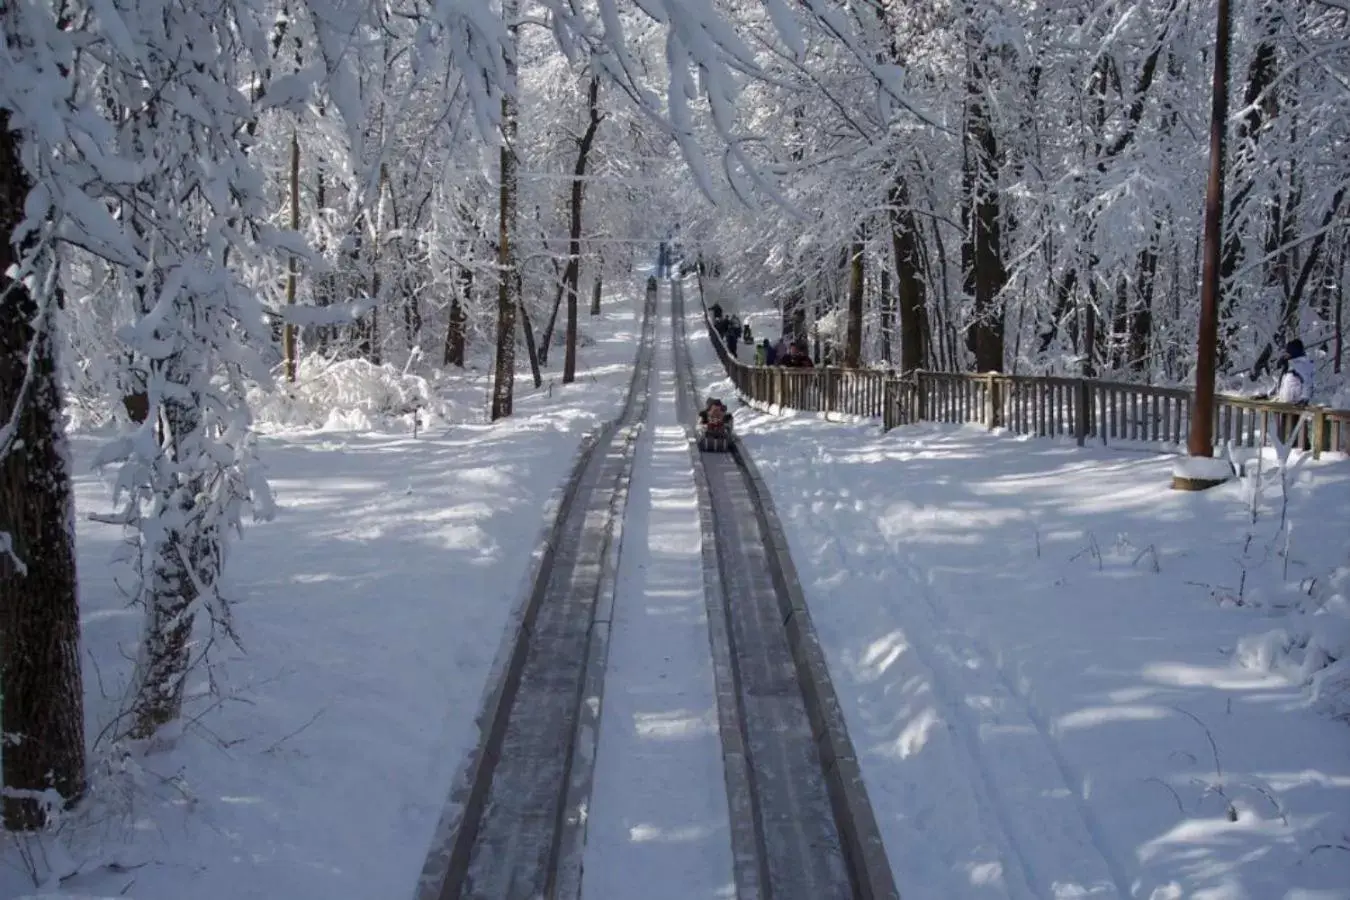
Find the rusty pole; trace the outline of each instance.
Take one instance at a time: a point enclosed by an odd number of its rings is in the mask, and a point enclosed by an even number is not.
[[[1210,160],[1204,226],[1204,249],[1194,397],[1188,446],[1189,455],[1199,457],[1212,457],[1218,313],[1221,285],[1220,267],[1223,223],[1225,159],[1228,98],[1230,28],[1230,0],[1218,0],[1216,28],[1211,119]]]

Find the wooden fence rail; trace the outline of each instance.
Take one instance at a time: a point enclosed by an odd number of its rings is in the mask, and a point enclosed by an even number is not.
[[[901,376],[888,371],[829,367],[802,369],[747,365],[732,356],[708,320],[708,328],[717,353],[739,393],[757,403],[813,412],[829,412],[881,419],[884,430],[915,422],[976,423],[1034,437],[1074,437],[1080,446],[1089,441],[1183,444],[1189,432],[1193,401],[1190,390],[1066,377],[947,373],[918,371]],[[1350,454],[1350,410],[1297,406],[1221,394],[1215,399],[1214,446],[1259,447],[1273,434],[1288,439],[1300,417],[1304,419],[1303,447],[1318,456],[1325,452]]]

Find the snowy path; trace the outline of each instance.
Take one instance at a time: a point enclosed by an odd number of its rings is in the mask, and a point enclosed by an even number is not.
[[[677,418],[672,347],[665,339],[659,345],[652,374],[648,425],[639,441],[624,528],[593,797],[584,864],[583,897],[602,900],[640,896],[649,900],[733,897],[727,806],[703,591],[700,522],[686,431]]]

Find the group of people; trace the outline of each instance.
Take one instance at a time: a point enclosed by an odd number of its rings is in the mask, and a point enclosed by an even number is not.
[[[780,366],[788,368],[813,368],[814,364],[803,341],[790,341],[784,334],[775,345],[766,338],[756,347],[755,366]]]
[[[748,322],[744,323],[734,314],[727,315],[719,303],[715,303],[710,309],[714,328],[733,357],[738,357],[739,345],[755,346],[755,366],[771,366],[776,365],[791,368],[812,368],[814,364],[804,343],[800,341],[790,341],[787,335],[782,335],[775,344],[765,337],[758,345],[754,344],[752,329]]]
[[[720,304],[715,303],[711,308],[712,319],[714,328],[717,332],[733,357],[738,356],[738,345],[743,342],[748,345],[753,342],[753,335],[749,323],[743,323],[734,314],[726,315]]]

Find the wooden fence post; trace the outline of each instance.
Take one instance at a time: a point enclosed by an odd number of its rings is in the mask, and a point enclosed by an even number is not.
[[[998,376],[991,374],[986,376],[986,402],[985,419],[987,427],[991,431],[1002,425],[1002,399],[1001,382]]]
[[[1090,382],[1086,379],[1075,379],[1074,383],[1075,409],[1074,424],[1076,441],[1079,447],[1084,446],[1086,438],[1090,430],[1092,396]]]
[[[883,378],[882,405],[882,416],[883,432],[889,431],[894,427],[893,410],[895,399],[895,379],[889,375]]]

